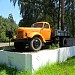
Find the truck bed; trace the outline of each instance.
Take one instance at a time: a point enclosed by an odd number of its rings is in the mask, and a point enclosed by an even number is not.
[[[67,37],[70,36],[68,31],[63,31],[65,30],[61,31],[63,30],[55,30],[55,36],[63,37]]]

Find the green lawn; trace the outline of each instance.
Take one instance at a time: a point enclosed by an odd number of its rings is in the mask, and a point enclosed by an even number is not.
[[[31,75],[31,73],[27,71],[23,71],[22,73],[22,71],[18,71],[17,69],[7,67],[5,64],[1,64],[0,67],[0,75]]]
[[[65,62],[52,64],[52,65],[48,63],[47,65],[43,66],[36,71],[35,70],[34,75],[75,75],[75,57],[73,57],[71,58],[66,61]],[[9,68],[5,65],[0,65],[0,75],[30,75],[32,74],[26,71],[22,71],[24,72],[20,71],[15,70],[17,69]]]

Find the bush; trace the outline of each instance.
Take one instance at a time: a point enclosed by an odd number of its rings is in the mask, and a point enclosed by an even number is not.
[[[8,36],[7,38],[5,32],[3,32],[1,33],[1,37],[0,41],[3,42],[8,42],[9,40]]]
[[[51,43],[53,44],[48,47],[51,49],[55,49],[60,48],[59,43],[57,44]]]

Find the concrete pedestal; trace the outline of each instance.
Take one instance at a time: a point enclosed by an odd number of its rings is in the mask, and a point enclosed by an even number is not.
[[[40,67],[48,63],[48,62],[52,63],[65,61],[66,59],[70,57],[75,56],[75,46],[71,46],[73,47],[66,47],[53,50],[50,50],[46,49],[48,50],[43,50],[36,52],[22,52],[24,53],[16,52],[12,52],[0,50],[0,63],[2,63],[3,64],[4,63],[8,65],[6,66],[17,68],[19,70],[27,70],[32,71],[36,70]]]

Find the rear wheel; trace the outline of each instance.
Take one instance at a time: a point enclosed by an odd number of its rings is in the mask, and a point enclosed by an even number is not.
[[[62,47],[66,46],[67,43],[66,38],[60,38],[59,43],[60,47]]]
[[[42,47],[42,41],[39,39],[41,38],[35,37],[34,38],[30,40],[30,48],[35,51],[37,51],[41,49]]]

